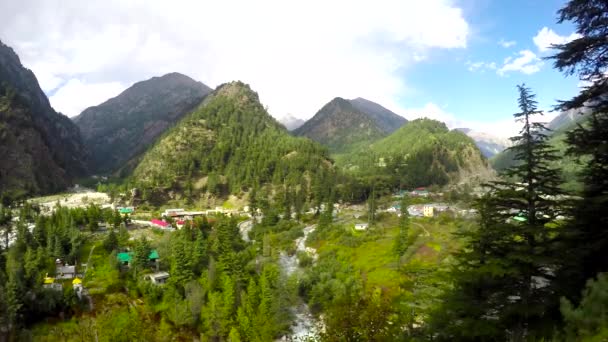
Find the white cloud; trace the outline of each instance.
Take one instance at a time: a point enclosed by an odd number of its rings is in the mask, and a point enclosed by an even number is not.
[[[129,1],[111,0],[100,2],[51,0],[47,1],[24,0],[19,2],[0,1],[0,35],[17,51],[25,65],[36,73],[45,91],[57,90],[50,100],[57,109],[69,115],[78,115],[79,108],[98,104],[100,100],[83,96],[83,89],[119,89],[115,84],[125,85],[173,71],[182,72],[213,87],[225,82],[238,79],[250,84],[259,93],[262,100],[277,117],[290,112],[299,117],[309,117],[334,96],[371,98],[389,106],[410,90],[403,78],[404,72],[412,65],[428,58],[433,49],[465,48],[470,30],[461,10],[450,0],[411,1],[385,0],[379,2],[359,1],[325,1],[287,2],[279,0],[255,1],[238,0],[220,1]],[[87,80],[76,86],[72,79]]]
[[[412,108],[402,109],[398,112],[403,114],[409,120],[424,117],[444,122],[450,129],[461,128],[468,128],[478,132],[483,132],[501,138],[508,138],[517,135],[521,127],[521,123],[516,122],[512,116],[492,121],[466,120],[459,119],[453,114],[441,107],[433,103],[428,103],[420,108]],[[545,111],[543,116],[536,116],[532,118],[532,122],[542,122],[547,123],[560,113]]]
[[[56,92],[49,99],[55,109],[67,115],[75,113],[77,114],[88,107],[102,103],[108,99],[116,96],[127,87],[119,82],[99,83],[94,83],[90,84],[77,79],[71,79]]]
[[[484,72],[487,70],[496,70],[497,66],[495,62],[485,62],[481,61],[479,62],[475,62],[467,61],[466,66],[467,64],[467,69],[472,72],[481,71],[479,72]]]
[[[578,33],[572,33],[567,36],[561,36],[552,30],[544,26],[533,38],[534,43],[538,48],[540,52],[544,52],[552,49],[552,45],[560,44],[564,44],[581,37]]]
[[[501,46],[505,48],[509,48],[515,45],[516,45],[516,41],[512,40],[511,41],[507,41],[503,39],[500,39],[498,43]]]
[[[520,72],[524,74],[532,74],[540,71],[540,67],[543,65],[543,61],[533,52],[529,50],[523,50],[519,52],[519,57],[514,58],[510,57],[506,58],[502,67],[497,70],[497,74],[501,76],[505,75],[509,72]]]

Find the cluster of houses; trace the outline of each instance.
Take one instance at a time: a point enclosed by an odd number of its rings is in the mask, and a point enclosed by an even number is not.
[[[156,285],[165,284],[169,278],[169,272],[159,271],[159,262],[160,258],[158,252],[153,248],[148,256],[148,260],[149,264],[154,265],[156,269],[155,273],[148,274],[144,276],[144,279]],[[133,255],[131,252],[121,252],[117,254],[117,259],[122,267],[129,267],[132,261]]]
[[[43,287],[49,289],[60,291],[64,290],[63,289],[63,283],[68,280],[72,280],[72,285],[78,297],[81,298],[84,289],[82,282],[82,276],[76,274],[76,265],[71,265],[65,264],[58,258],[55,263],[56,266],[55,271],[55,277],[49,277],[48,274],[44,277],[43,282]]]
[[[428,197],[432,194],[427,188],[423,187],[419,187],[414,189],[410,191],[402,190],[395,193],[393,197],[398,198],[403,198],[404,196],[415,197]]]
[[[453,212],[453,208],[452,208],[446,204],[440,203],[428,203],[430,204],[425,204],[411,205],[407,207],[407,211],[410,216],[417,217],[433,217],[446,212]],[[401,210],[401,205],[397,204],[388,208],[385,212],[396,213],[400,216]]]

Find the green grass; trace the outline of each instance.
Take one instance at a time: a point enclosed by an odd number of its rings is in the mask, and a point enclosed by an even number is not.
[[[402,258],[400,266],[398,257],[393,253],[393,244],[399,230],[398,225],[398,219],[396,215],[383,214],[379,216],[379,222],[367,231],[355,231],[352,226],[354,219],[347,218],[340,223],[331,227],[329,231],[319,235],[319,238],[311,243],[311,247],[316,248],[320,256],[329,255],[335,252],[338,259],[348,261],[364,278],[369,287],[379,287],[394,293],[398,292],[400,285],[408,281],[408,277],[399,267],[407,267],[411,263],[415,263],[417,268],[424,267],[431,269],[438,267],[442,263],[455,251],[460,248],[460,241],[452,234],[461,229],[468,229],[473,223],[469,221],[444,217],[440,218],[410,218],[410,247]]]

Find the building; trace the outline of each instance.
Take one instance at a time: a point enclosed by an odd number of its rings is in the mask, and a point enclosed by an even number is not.
[[[68,265],[64,266],[60,265],[56,265],[56,278],[59,279],[71,279],[75,277],[76,273],[76,269],[74,265],[70,266]]]
[[[72,284],[74,290],[79,299],[80,298],[82,297],[83,287],[82,280],[79,278],[77,277],[73,279]]]
[[[411,196],[422,197],[427,197],[431,194],[430,193],[426,188],[422,187],[414,189],[410,194]]]
[[[153,219],[149,222],[153,225],[151,226],[157,227],[162,229],[171,228],[169,224],[169,223],[166,222],[161,220],[155,219]]]
[[[145,276],[144,279],[148,280],[149,281],[153,284],[158,285],[165,284],[170,276],[168,272],[158,272],[156,273],[150,274]]]
[[[425,205],[423,209],[423,215],[426,217],[433,217],[434,215],[434,207],[431,205]]]
[[[355,224],[355,230],[361,231],[369,229],[368,228],[369,224],[367,223],[359,223]]]
[[[118,210],[121,215],[129,215],[133,213],[134,211],[134,207],[117,207]]]
[[[408,214],[411,216],[416,217],[420,217],[424,216],[424,206],[422,205],[411,205],[407,207],[408,211]]]
[[[401,205],[397,204],[390,207],[386,210],[386,212],[393,213],[399,213],[401,210]]]
[[[121,252],[117,254],[117,260],[124,266],[129,266],[132,261],[132,257],[133,257],[131,252]],[[159,255],[157,251],[154,249],[152,249],[148,257],[148,261],[150,262],[157,263],[159,259]]]
[[[167,209],[162,213],[162,217],[172,217],[181,216],[185,211],[184,209],[180,208],[175,208],[173,209]]]
[[[43,288],[55,290],[60,291],[62,291],[62,284],[58,283],[55,283],[55,278],[49,277],[48,278],[48,275],[44,278],[43,283]]]

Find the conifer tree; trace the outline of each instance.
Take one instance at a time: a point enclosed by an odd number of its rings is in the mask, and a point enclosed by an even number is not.
[[[399,232],[395,240],[394,244],[393,249],[399,258],[404,254],[408,247],[409,221],[409,214],[407,209],[408,205],[408,200],[405,194],[401,200],[400,207],[400,211]]]
[[[558,307],[558,299],[552,293],[551,279],[558,263],[552,251],[555,235],[547,225],[561,213],[557,198],[561,194],[559,171],[550,166],[550,162],[558,158],[547,142],[546,129],[542,123],[533,122],[533,116],[542,113],[537,110],[535,97],[525,85],[520,85],[518,102],[521,112],[513,115],[523,125],[520,134],[512,139],[515,144],[512,148],[520,164],[504,171],[503,180],[489,184],[490,193],[479,202],[480,218],[480,228],[468,236],[468,245],[458,257],[458,263],[454,275],[456,282],[454,293],[446,301],[445,338],[455,340],[486,339],[522,341],[551,333],[554,322],[552,315]]]
[[[570,100],[562,102],[557,106],[559,110],[581,110],[588,113],[589,118],[567,133],[568,153],[576,157],[584,157],[584,167],[580,175],[583,185],[583,190],[569,215],[570,219],[567,225],[563,249],[569,252],[564,259],[565,265],[558,275],[564,295],[576,303],[580,300],[581,291],[587,280],[593,278],[600,272],[608,272],[608,235],[606,231],[608,224],[608,150],[608,53],[608,2],[593,0],[570,0],[558,13],[560,23],[568,21],[573,22],[580,37],[567,43],[554,46],[558,51],[553,57],[555,67],[567,75],[577,75],[586,85],[579,94]]]

